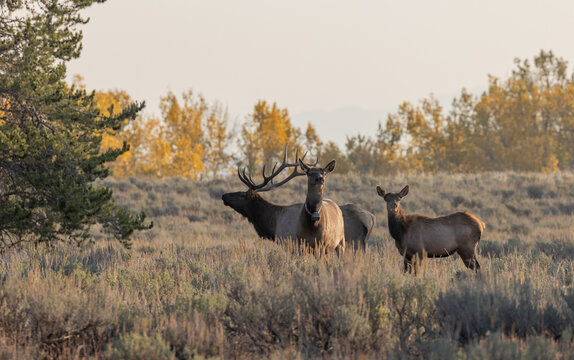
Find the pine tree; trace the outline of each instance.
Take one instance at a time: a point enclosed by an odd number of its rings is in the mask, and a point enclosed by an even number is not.
[[[135,215],[114,203],[111,189],[94,182],[109,176],[109,171],[104,165],[128,150],[127,144],[100,152],[102,133],[107,129],[118,130],[126,120],[134,119],[137,113],[143,108],[143,104],[133,103],[118,112],[110,109],[111,117],[104,114],[97,108],[93,93],[88,95],[84,89],[70,88],[65,82],[66,62],[80,55],[82,35],[77,26],[88,22],[79,15],[79,11],[103,0],[28,0],[16,1],[5,0],[0,3],[0,250],[27,242],[52,244],[57,241],[66,241],[81,244],[88,240],[91,226],[99,223],[125,245],[129,246],[129,238],[134,231],[149,228],[142,213]]]

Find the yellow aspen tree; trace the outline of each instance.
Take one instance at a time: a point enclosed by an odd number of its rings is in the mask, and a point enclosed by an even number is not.
[[[204,153],[203,142],[202,118],[207,108],[207,104],[202,96],[196,96],[190,90],[182,95],[183,103],[181,104],[175,95],[171,92],[161,99],[160,107],[162,114],[163,125],[160,132],[162,140],[155,157],[161,166],[160,176],[183,176],[195,179],[199,177],[204,169],[203,157]]]
[[[511,78],[504,82],[491,76],[488,91],[483,94],[476,106],[477,120],[484,128],[483,136],[475,139],[485,155],[482,159],[485,170],[545,171],[555,171],[558,165],[554,151],[554,140],[552,134],[544,130],[541,114],[542,100],[539,88],[526,77],[526,73],[530,73],[530,69],[524,63]]]
[[[6,120],[6,113],[9,112],[10,108],[10,103],[8,99],[6,98],[0,98],[0,125],[1,125],[5,124]]]
[[[99,109],[104,116],[111,116],[121,111],[133,101],[125,91],[116,89],[117,90],[99,91],[94,92],[94,99]],[[121,129],[116,130],[112,129],[106,129],[102,131],[101,151],[105,151],[111,148],[120,148],[125,144],[131,147],[138,146],[133,142],[137,140],[135,136],[131,136],[129,140],[126,136],[127,134],[126,127],[131,126],[140,121],[141,115],[130,123],[128,119],[124,119]],[[132,165],[134,161],[133,151],[128,150],[108,165],[114,177],[120,178],[124,178],[132,175]],[[74,86],[83,87],[82,79],[78,75],[74,79]]]
[[[550,127],[554,127],[555,131],[554,142],[555,140],[555,154],[557,166],[563,169],[570,169],[574,168],[574,149],[572,145],[574,141],[574,84],[571,80],[563,86],[554,86],[544,92],[544,106],[547,110],[550,116],[553,118],[549,125]]]
[[[397,115],[401,122],[405,123],[406,129],[406,133],[409,138],[409,145],[406,152],[406,156],[410,169],[417,171],[434,171],[441,170],[444,166],[445,148],[444,129],[445,119],[440,105],[437,100],[432,97],[420,101],[421,105],[416,107],[406,101],[400,105]]]
[[[308,123],[304,136],[305,144],[305,150],[309,152],[314,157],[320,157],[323,149],[323,143],[320,139],[314,126],[310,123]],[[322,159],[325,161],[329,161],[331,160]]]
[[[371,138],[360,134],[354,136],[348,137],[345,145],[346,149],[346,157],[351,171],[360,174],[372,173],[374,166],[374,145]]]
[[[152,116],[136,122],[128,129],[126,137],[135,139],[139,146],[130,148],[133,155],[132,171],[130,175],[140,175],[152,177],[160,177],[165,176],[164,172],[164,161],[171,156],[171,145],[166,141],[161,119]]]
[[[401,150],[401,146],[400,142],[403,136],[404,129],[396,115],[388,114],[384,128],[381,123],[379,123],[374,146],[374,164],[373,173],[379,175],[391,173],[395,173],[399,171],[408,169],[408,163],[403,157]]]
[[[474,125],[476,99],[473,95],[463,88],[459,96],[453,99],[450,113],[446,120],[446,126],[445,130],[446,136],[445,142],[446,162],[445,170],[451,171],[464,172],[476,171],[480,170],[480,165],[475,160],[478,150],[473,141],[475,134],[476,127]]]
[[[270,106],[266,101],[260,100],[254,107],[253,113],[243,126],[242,131],[241,146],[244,156],[246,164],[250,171],[260,164],[264,164],[269,167],[274,163],[282,159],[283,149],[288,142],[290,150],[299,147],[299,139],[301,136],[301,131],[292,125],[287,109],[280,109],[275,102]]]
[[[334,141],[329,141],[323,146],[321,154],[321,159],[325,162],[333,160],[336,160],[336,170],[337,174],[345,174],[351,171],[351,167],[347,158],[343,152],[340,148]]]
[[[211,178],[217,178],[225,172],[232,170],[230,167],[231,155],[228,149],[233,135],[227,130],[227,111],[223,109],[221,105],[216,103],[212,107],[205,121],[205,139],[204,143],[205,149],[204,157],[205,169],[205,175],[210,175]]]

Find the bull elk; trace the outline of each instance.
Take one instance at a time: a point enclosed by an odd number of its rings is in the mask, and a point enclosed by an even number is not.
[[[395,245],[404,258],[404,270],[410,272],[413,267],[413,257],[416,256],[420,262],[425,255],[429,257],[447,257],[457,252],[467,268],[478,271],[480,266],[476,256],[476,249],[485,225],[482,221],[475,216],[467,212],[458,212],[448,215],[433,218],[417,214],[406,214],[400,204],[401,199],[409,193],[409,185],[407,185],[398,193],[386,193],[379,185],[376,192],[385,200],[387,207],[389,232],[395,240]]]
[[[266,200],[258,193],[274,189],[295,177],[305,174],[297,171],[298,163],[287,163],[287,146],[284,151],[283,163],[268,176],[263,172],[263,183],[257,184],[243,171],[238,171],[238,178],[248,187],[247,191],[227,193],[222,196],[223,203],[245,217],[253,226],[258,236],[269,240],[286,239],[296,239],[296,228],[298,217],[304,205],[300,203],[289,205],[277,205]],[[367,241],[372,231],[375,221],[375,216],[371,213],[354,204],[347,204],[340,207],[343,216],[346,245],[350,245],[355,249],[365,249]],[[291,175],[281,182],[271,186],[272,178],[287,168],[295,168]]]
[[[299,164],[304,173],[307,175],[307,193],[305,203],[300,211],[297,223],[296,236],[299,241],[303,241],[314,249],[320,248],[327,252],[336,249],[339,255],[345,249],[344,222],[342,212],[338,205],[330,199],[323,199],[323,193],[325,186],[325,182],[327,175],[333,171],[335,167],[335,160],[331,161],[328,165],[323,168],[317,167],[305,163],[299,158]]]

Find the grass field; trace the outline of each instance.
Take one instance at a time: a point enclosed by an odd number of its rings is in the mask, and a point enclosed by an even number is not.
[[[357,359],[402,358],[457,359],[557,359],[574,358],[574,173],[565,172],[548,175],[507,173],[418,175],[405,174],[394,177],[337,176],[335,172],[327,181],[326,196],[341,204],[353,201],[376,215],[377,221],[365,253],[346,252],[343,258],[318,259],[312,255],[295,255],[290,246],[259,239],[248,222],[221,202],[222,193],[246,189],[237,178],[201,183],[178,178],[159,180],[136,178],[124,181],[105,181],[114,189],[118,202],[136,210],[144,209],[156,225],[152,230],[136,234],[132,250],[126,250],[102,234],[94,234],[94,244],[82,249],[61,245],[53,249],[27,248],[0,254],[0,359],[47,358],[171,359],[246,358],[352,358]],[[402,203],[405,210],[434,216],[464,209],[475,214],[487,224],[479,248],[480,274],[467,270],[458,256],[428,260],[418,276],[402,273],[403,262],[388,232],[384,202],[375,192],[376,184],[395,193],[408,183],[412,189]],[[263,197],[284,205],[305,200],[305,181],[301,178]]]

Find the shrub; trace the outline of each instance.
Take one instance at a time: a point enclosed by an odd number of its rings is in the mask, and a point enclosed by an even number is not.
[[[105,358],[111,360],[138,360],[142,359],[171,360],[176,360],[175,354],[171,350],[168,344],[158,334],[154,337],[150,337],[144,334],[128,333],[123,335],[106,349]]]
[[[204,357],[210,358],[222,355],[221,351],[224,347],[225,337],[223,328],[219,322],[209,316],[205,316],[194,311],[178,318],[170,318],[166,329],[162,331],[163,337],[170,347],[178,359],[200,359]]]
[[[478,287],[464,286],[441,293],[436,303],[438,320],[445,335],[464,344],[484,338],[487,334],[499,331],[508,336],[515,336],[525,340],[528,336],[547,335],[557,339],[569,326],[568,315],[550,303],[543,304],[540,294],[527,282],[521,284],[513,284],[507,289],[496,287],[488,290]]]
[[[391,281],[388,285],[388,301],[387,306],[390,310],[391,318],[394,325],[393,330],[399,341],[399,350],[407,352],[411,354],[419,354],[422,344],[427,340],[433,336],[433,326],[435,319],[436,309],[433,296],[435,294],[434,285],[426,281],[414,281],[413,283],[401,284],[396,281]]]
[[[561,213],[565,215],[570,215],[574,214],[574,203],[569,203],[565,204],[559,203],[558,206],[560,210]]]
[[[540,199],[543,197],[544,193],[544,187],[539,185],[528,185],[526,189],[528,197],[532,199]]]
[[[285,286],[269,283],[260,288],[252,288],[242,281],[231,286],[228,296],[230,300],[225,311],[225,320],[224,324],[229,335],[236,339],[233,343],[234,350],[237,354],[246,353],[257,353],[268,354],[276,350],[287,346],[295,340],[296,332],[298,328],[296,323],[297,317],[293,292]]]
[[[467,200],[464,196],[457,195],[450,198],[450,202],[453,208],[454,206],[455,208],[462,204],[463,204],[468,201]]]
[[[114,318],[114,314],[107,305],[110,295],[102,292],[100,288],[90,284],[87,273],[75,270],[73,274],[68,275],[68,281],[46,280],[47,284],[42,287],[17,289],[21,285],[13,283],[11,278],[0,291],[0,330],[6,336],[17,339],[22,344],[34,344],[48,357],[57,357],[72,349],[78,348],[79,355],[85,356],[96,352],[102,349],[108,341],[117,335],[121,322]],[[85,282],[86,286],[85,291],[70,285],[75,282]]]
[[[572,347],[567,344],[563,346],[543,336],[535,336],[526,341],[519,339],[508,337],[499,332],[495,332],[479,342],[472,345],[465,349],[462,358],[473,359],[489,359],[504,360],[527,359],[557,359],[568,358],[567,354],[573,355]]]

